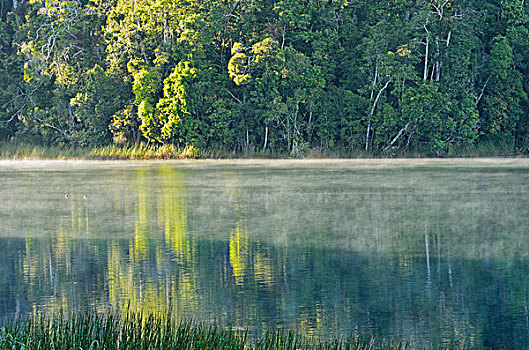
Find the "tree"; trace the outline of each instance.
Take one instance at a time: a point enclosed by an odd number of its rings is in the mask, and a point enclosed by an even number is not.
[[[483,99],[480,105],[480,128],[484,138],[500,140],[512,144],[516,133],[516,125],[524,114],[524,108],[527,104],[527,96],[522,87],[522,77],[519,71],[514,68],[514,60],[512,48],[505,36],[496,36],[493,41],[490,57],[487,63],[487,68],[490,75],[490,79],[483,94]]]

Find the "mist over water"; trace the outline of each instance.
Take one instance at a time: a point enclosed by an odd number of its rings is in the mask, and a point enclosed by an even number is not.
[[[157,312],[170,307],[178,317],[249,329],[255,335],[269,329],[282,328],[325,337],[346,335],[355,332],[387,338],[402,338],[415,344],[458,342],[473,346],[520,348],[529,347],[529,199],[529,161],[518,159],[472,160],[244,161],[136,162],[0,161],[0,318],[43,312],[90,310],[103,312],[125,308]]]

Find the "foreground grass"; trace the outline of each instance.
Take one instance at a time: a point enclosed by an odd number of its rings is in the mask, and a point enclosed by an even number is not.
[[[12,322],[0,329],[0,349],[26,350],[67,349],[93,350],[100,349],[227,349],[282,349],[286,350],[307,349],[321,350],[370,349],[407,349],[411,347],[401,341],[387,342],[353,336],[344,339],[324,340],[303,336],[292,332],[270,332],[261,337],[249,337],[247,332],[220,328],[191,322],[175,322],[170,316],[143,316],[139,314],[128,314],[124,316],[111,315],[77,314],[68,317],[57,315],[52,317],[38,316],[23,322]]]

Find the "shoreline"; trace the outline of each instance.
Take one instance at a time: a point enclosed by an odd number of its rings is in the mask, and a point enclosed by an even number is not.
[[[191,146],[182,149],[172,145],[152,145],[144,144],[119,146],[115,145],[102,147],[71,148],[59,146],[49,146],[0,142],[0,160],[74,160],[119,161],[142,160],[157,161],[180,160],[308,160],[377,160],[400,159],[404,160],[437,159],[528,159],[529,155],[515,152],[509,152],[503,149],[495,149],[487,148],[481,149],[478,145],[475,149],[459,150],[449,154],[439,155],[417,152],[410,152],[395,154],[376,154],[352,151],[348,152],[339,151],[327,151],[313,150],[297,157],[287,154],[277,154],[250,152],[237,154],[223,151],[201,150]]]

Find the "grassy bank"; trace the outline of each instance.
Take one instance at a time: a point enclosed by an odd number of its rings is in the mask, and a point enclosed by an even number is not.
[[[198,158],[202,156],[197,149],[190,147],[183,149],[179,149],[172,145],[150,145],[146,144],[118,146],[114,145],[102,147],[86,148],[80,148],[50,145],[45,146],[20,143],[10,143],[2,142],[0,145],[0,159],[187,159]]]
[[[37,145],[15,142],[0,142],[0,159],[63,159],[112,160],[171,159],[252,158],[290,158],[290,154],[275,154],[255,152],[247,152],[236,154],[220,150],[201,150],[191,146],[184,148],[179,148],[173,145],[151,145],[143,143],[135,145],[114,145],[88,148],[72,147],[52,145]],[[339,159],[352,158],[418,158],[439,157],[439,155],[434,155],[426,152],[416,151],[393,153],[375,153],[355,152],[339,150],[334,151],[328,150],[310,150],[302,157],[315,159],[324,158],[335,158]],[[502,157],[523,156],[524,154],[514,151],[508,145],[489,142],[452,150],[442,157]]]
[[[239,349],[281,349],[285,350],[306,349],[322,350],[369,349],[411,349],[412,347],[401,341],[388,342],[354,336],[342,339],[320,340],[290,332],[272,332],[259,337],[251,337],[245,331],[225,329],[189,322],[180,322],[172,320],[170,316],[144,316],[140,314],[112,315],[76,314],[68,317],[57,315],[53,317],[40,316],[32,318],[25,322],[12,322],[0,329],[0,349],[26,350],[69,349],[93,350],[100,349],[116,350],[121,349]],[[446,345],[445,349],[455,347]]]

